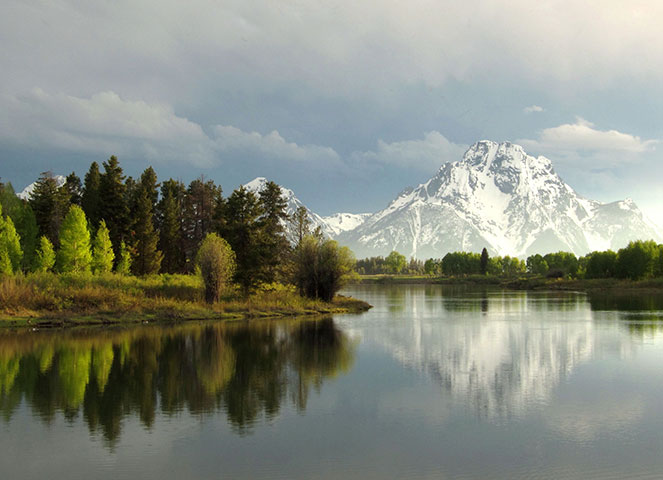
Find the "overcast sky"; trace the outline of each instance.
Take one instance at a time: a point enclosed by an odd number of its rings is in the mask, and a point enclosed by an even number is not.
[[[405,187],[428,180],[444,162],[459,160],[467,146],[481,139],[521,143],[530,154],[549,156],[561,177],[581,194],[604,202],[632,197],[650,217],[663,224],[662,174],[663,98],[663,2],[628,0],[395,1],[167,0],[1,0],[0,31],[0,176],[20,190],[46,169],[63,175],[75,170],[82,178],[90,163],[117,155],[126,173],[135,176],[151,164],[162,179],[173,176],[187,182],[203,174],[222,185],[226,193],[259,175],[293,189],[300,199],[318,213],[377,211]]]

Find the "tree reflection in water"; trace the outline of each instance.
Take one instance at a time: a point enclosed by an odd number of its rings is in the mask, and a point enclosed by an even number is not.
[[[278,414],[284,401],[289,398],[298,410],[305,410],[310,389],[319,390],[325,379],[350,370],[354,361],[355,345],[329,318],[315,320],[255,321],[247,322],[191,324],[166,328],[154,326],[128,329],[51,332],[6,332],[0,335],[0,409],[5,419],[10,419],[23,398],[37,416],[50,423],[60,411],[71,421],[81,413],[91,432],[100,432],[112,447],[121,434],[122,420],[126,415],[137,415],[145,427],[151,428],[157,414],[174,415],[185,409],[194,414],[225,412],[229,424],[239,433],[247,433],[259,418],[271,418]]]

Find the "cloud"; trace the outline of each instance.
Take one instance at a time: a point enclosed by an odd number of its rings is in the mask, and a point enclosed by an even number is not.
[[[451,142],[443,135],[435,130],[425,134],[424,138],[420,140],[409,140],[387,143],[382,140],[378,141],[377,149],[373,151],[353,152],[350,157],[351,163],[365,168],[374,167],[397,167],[403,169],[411,169],[425,173],[432,174],[444,163],[460,160],[463,154],[467,149],[467,145],[458,144]]]
[[[532,106],[525,107],[522,111],[526,114],[534,113],[538,113],[546,110],[542,107],[537,105],[530,105]]]
[[[315,145],[300,145],[296,143],[287,141],[275,130],[265,135],[255,132],[245,132],[233,126],[226,126],[218,125],[213,128],[214,144],[216,150],[221,153],[241,152],[277,160],[284,160],[305,163],[308,167],[322,162],[330,166],[338,166],[342,163],[339,155],[332,148]]]
[[[644,140],[637,136],[613,130],[602,130],[596,129],[594,124],[577,116],[576,122],[572,124],[563,124],[556,127],[548,128],[541,131],[538,139],[532,140],[525,139],[517,141],[525,147],[539,151],[554,152],[565,154],[572,153],[594,153],[637,154],[653,150],[658,142],[657,140]]]
[[[0,100],[3,112],[0,122],[0,142],[33,148],[60,149],[69,151],[140,157],[153,162],[183,161],[198,165],[207,165],[214,160],[213,144],[199,125],[175,114],[172,108],[165,104],[126,100],[111,91],[97,93],[88,98],[82,98],[61,94],[50,94],[41,89],[37,88],[25,94],[13,96],[3,96]]]

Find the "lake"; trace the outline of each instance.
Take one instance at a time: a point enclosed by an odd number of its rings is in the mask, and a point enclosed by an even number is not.
[[[48,479],[315,478],[504,478],[660,478],[663,467],[663,298],[653,295],[607,295],[591,297],[580,293],[497,291],[425,285],[347,287],[344,293],[369,301],[375,308],[361,315],[338,315],[319,319],[189,323],[174,325],[52,331],[0,331],[0,479]]]

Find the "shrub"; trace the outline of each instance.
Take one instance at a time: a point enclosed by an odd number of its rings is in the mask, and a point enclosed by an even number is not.
[[[213,303],[219,300],[221,294],[227,287],[235,271],[235,254],[230,246],[224,239],[213,233],[207,235],[203,241],[196,257],[196,261],[201,273],[205,287],[205,300],[209,303]]]

